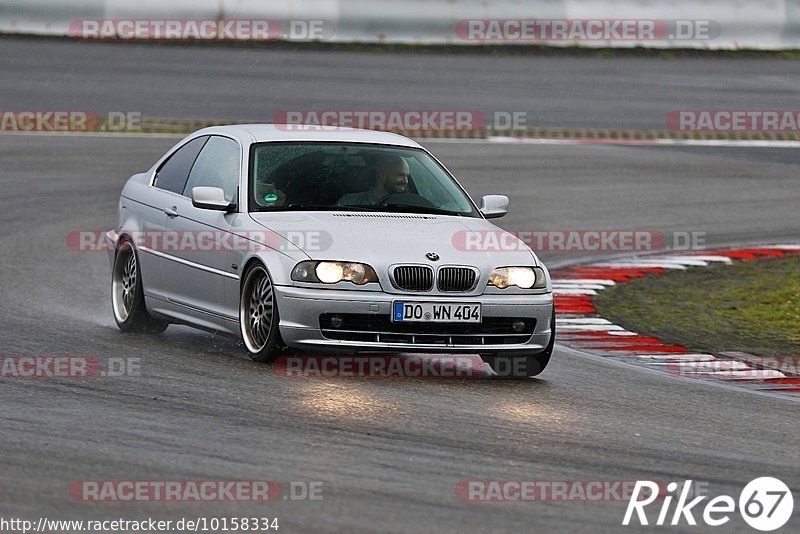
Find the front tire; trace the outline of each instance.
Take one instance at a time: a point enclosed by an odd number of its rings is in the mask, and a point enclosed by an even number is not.
[[[553,350],[555,339],[556,330],[555,319],[555,309],[553,308],[550,324],[551,330],[551,336],[548,344],[543,351],[535,353],[516,356],[481,355],[482,360],[487,363],[498,376],[505,378],[523,378],[536,376],[543,372],[550,360]]]
[[[255,264],[245,274],[240,296],[240,326],[241,336],[252,360],[259,362],[272,362],[278,357],[282,350],[283,346],[278,327],[279,319],[277,306],[271,278],[265,268],[260,264]]]
[[[146,309],[140,265],[137,253],[129,239],[123,237],[118,244],[112,271],[112,307],[115,320],[119,329],[124,332],[157,334],[163,332],[170,323],[151,316]]]

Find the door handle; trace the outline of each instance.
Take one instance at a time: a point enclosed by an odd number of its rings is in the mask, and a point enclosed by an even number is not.
[[[170,207],[172,208],[166,208],[163,210],[165,214],[172,218],[172,217],[176,217],[178,214],[177,207],[175,206]]]

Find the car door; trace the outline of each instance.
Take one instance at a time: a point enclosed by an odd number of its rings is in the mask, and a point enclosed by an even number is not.
[[[237,203],[242,152],[239,143],[233,139],[217,135],[211,135],[194,162],[180,197],[176,198],[172,209],[174,213],[168,216],[166,224],[168,233],[175,235],[178,245],[162,266],[168,297],[172,303],[183,307],[198,320],[209,326],[225,326],[225,322],[238,322],[238,318],[223,308],[225,279],[238,279],[238,274],[231,265],[236,256],[222,244],[238,213],[198,208],[193,205],[191,198],[193,188],[200,186],[222,187],[227,201]]]
[[[165,232],[168,215],[184,188],[191,168],[197,156],[207,140],[207,135],[189,141],[170,154],[156,169],[151,184],[142,186],[142,190],[135,203],[129,198],[125,204],[131,222],[140,233],[133,236],[145,236],[135,240],[138,248],[145,296],[163,301],[167,299],[165,282],[163,276],[162,264],[164,253],[161,243]],[[153,303],[153,310],[160,307],[157,303]]]

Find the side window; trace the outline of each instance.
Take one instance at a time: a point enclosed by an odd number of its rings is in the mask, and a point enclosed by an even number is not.
[[[156,175],[154,186],[176,193],[181,194],[187,181],[190,170],[198,154],[208,139],[208,136],[203,136],[189,142],[180,148],[161,166]]]
[[[209,186],[222,188],[228,201],[235,202],[236,191],[239,184],[240,168],[240,151],[238,143],[228,138],[217,136],[211,136],[197,158],[182,193],[184,196],[191,197],[192,188],[199,186]]]

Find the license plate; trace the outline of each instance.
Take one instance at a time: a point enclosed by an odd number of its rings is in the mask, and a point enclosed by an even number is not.
[[[392,317],[393,322],[436,322],[459,323],[481,323],[481,303],[441,303],[394,301]]]

